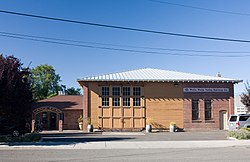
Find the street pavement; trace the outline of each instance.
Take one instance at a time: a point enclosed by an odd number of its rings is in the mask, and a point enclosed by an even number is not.
[[[164,132],[147,134],[143,132],[118,132],[96,133],[88,133],[72,131],[64,131],[63,133],[55,132],[42,132],[43,139],[39,142],[27,143],[0,143],[0,162],[7,162],[5,161],[18,162],[28,161],[37,162],[56,162],[69,161],[73,162],[98,161],[106,162],[129,161],[164,161],[179,162],[177,161],[192,162],[198,161],[205,162],[210,161],[231,162],[240,161],[245,162],[249,162],[250,140],[231,140],[227,138],[227,131],[199,132],[178,132],[174,133]]]
[[[246,146],[250,146],[250,140],[231,140],[227,139],[227,131],[197,132],[179,132],[173,133],[165,132],[155,133],[133,132],[117,132],[93,133],[73,132],[67,131],[62,133],[56,132],[42,132],[42,139],[40,142],[26,143],[4,143],[0,144],[0,149],[11,149],[15,148],[34,149],[38,148],[39,149],[93,149],[139,149],[162,148],[166,149],[171,148],[218,148],[227,147]]]
[[[239,162],[237,161],[245,162],[249,162],[249,155],[250,147],[243,146],[237,147],[209,148],[180,148],[158,149],[99,149],[88,149],[84,150],[78,149],[22,149],[0,150],[0,162],[64,162],[90,162],[118,162],[122,161],[151,162],[165,161],[176,162],[207,162],[211,161],[216,162]]]

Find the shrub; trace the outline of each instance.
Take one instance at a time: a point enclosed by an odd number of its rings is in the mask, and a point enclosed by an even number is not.
[[[29,133],[18,137],[4,136],[0,136],[0,142],[36,142],[40,140],[41,139],[41,135],[36,133]]]
[[[0,136],[0,142],[7,142],[11,141],[11,136]]]
[[[241,130],[243,130],[250,131],[250,128],[241,128]]]
[[[83,122],[83,115],[80,115],[78,119],[78,123]]]
[[[233,137],[240,140],[245,139],[250,139],[250,129],[249,128],[245,129],[246,128],[234,131],[231,131],[228,133],[229,137]]]
[[[171,127],[172,126],[176,126],[176,122],[170,122]]]

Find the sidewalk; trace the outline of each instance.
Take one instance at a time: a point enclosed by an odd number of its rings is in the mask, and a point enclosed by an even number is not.
[[[218,148],[225,147],[246,146],[250,146],[250,140],[218,140],[214,141],[146,141],[124,142],[120,142],[115,141],[107,142],[108,141],[100,142],[87,142],[83,143],[55,142],[47,142],[27,143],[17,143],[10,145],[4,144],[0,144],[0,150],[5,149],[142,149],[173,148]]]

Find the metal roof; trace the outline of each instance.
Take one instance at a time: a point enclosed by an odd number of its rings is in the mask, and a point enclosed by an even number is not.
[[[156,69],[148,68],[144,68],[142,69],[134,70],[123,72],[114,73],[101,75],[86,77],[77,80],[80,81],[143,81],[150,82],[154,81],[159,82],[226,82],[235,83],[242,82],[242,80],[233,79],[221,77],[208,76],[204,75],[199,75],[190,73],[186,73],[173,71]]]

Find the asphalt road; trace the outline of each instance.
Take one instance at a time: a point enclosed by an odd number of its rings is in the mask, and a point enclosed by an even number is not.
[[[88,150],[73,150],[61,149],[57,150],[51,149],[43,149],[39,150],[29,149],[13,149],[9,150],[4,149],[0,150],[0,162],[5,162],[9,161],[14,162],[30,162],[28,161],[37,162],[61,162],[68,161],[72,162],[97,161],[107,162],[128,161],[168,161],[175,162],[182,161],[186,162],[205,161],[236,162],[236,161],[247,162],[249,161],[250,146],[242,146],[238,147],[212,148],[199,148],[177,149],[122,149]]]
[[[139,141],[193,141],[214,140],[226,140],[227,138],[227,131],[212,131],[208,132],[180,132],[172,133],[166,132],[150,133],[138,132],[132,133],[134,132],[127,134],[126,132],[119,135],[115,133],[105,133],[105,136],[101,133],[95,133],[91,134],[85,133],[48,133],[42,134],[43,138],[43,142],[91,142],[112,141],[124,141],[128,142]]]

